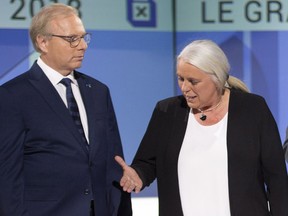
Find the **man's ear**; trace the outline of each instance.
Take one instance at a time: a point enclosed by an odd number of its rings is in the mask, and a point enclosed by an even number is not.
[[[42,53],[47,53],[48,51],[47,47],[49,43],[49,41],[47,37],[48,36],[38,35],[37,34],[36,42],[38,46]]]

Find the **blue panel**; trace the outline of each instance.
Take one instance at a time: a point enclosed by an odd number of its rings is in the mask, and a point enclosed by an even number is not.
[[[264,96],[267,101],[270,108],[273,113],[275,118],[278,119],[278,103],[279,105],[278,88],[279,84],[278,79],[279,74],[278,63],[279,56],[278,55],[278,46],[279,48],[278,39],[278,32],[253,32],[251,35],[251,40],[252,44],[251,48],[252,58],[252,72],[253,88],[254,92],[263,96]]]
[[[0,62],[1,67],[0,72],[0,84],[25,71],[29,66],[29,55],[30,57],[29,48],[29,35],[28,30],[5,29],[0,29],[0,33],[1,37],[0,44],[1,55]]]

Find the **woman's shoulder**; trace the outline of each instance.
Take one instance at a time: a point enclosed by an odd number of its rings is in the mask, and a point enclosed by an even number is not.
[[[157,102],[157,103],[156,107],[161,110],[164,111],[179,109],[187,109],[188,107],[185,98],[181,95],[177,95],[179,96],[175,96],[163,99]]]
[[[237,111],[239,115],[239,112],[249,113],[252,115],[267,114],[265,113],[270,112],[270,110],[266,101],[264,97],[260,95],[253,93],[242,92],[237,90],[231,90],[230,97],[229,107],[229,111],[236,110],[238,110]],[[261,111],[261,112],[258,111],[262,110]]]
[[[232,101],[234,99],[238,101],[238,102],[245,103],[261,103],[265,102],[265,101],[264,97],[258,94],[252,93],[243,92],[243,91],[235,89],[231,89],[231,97]]]
[[[183,95],[179,95],[177,96],[169,97],[161,100],[157,102],[157,104],[162,105],[172,105],[183,104],[181,103],[185,102],[185,97],[184,99]]]

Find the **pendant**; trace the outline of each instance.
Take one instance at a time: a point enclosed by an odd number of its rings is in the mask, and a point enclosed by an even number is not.
[[[200,117],[201,120],[204,121],[205,121],[207,117],[203,112]]]

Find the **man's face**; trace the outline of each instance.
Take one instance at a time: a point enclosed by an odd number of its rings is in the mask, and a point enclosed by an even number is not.
[[[83,38],[80,39],[80,43],[77,47],[71,48],[70,43],[62,38],[53,36],[48,39],[42,41],[42,47],[41,59],[49,66],[63,75],[68,75],[72,71],[77,68],[81,67],[82,61],[84,57],[84,54],[87,48],[87,45]],[[50,32],[47,32],[52,35],[71,36],[82,36],[86,33],[82,21],[78,17],[74,15],[68,16],[62,16],[55,19],[49,24],[48,28]]]

